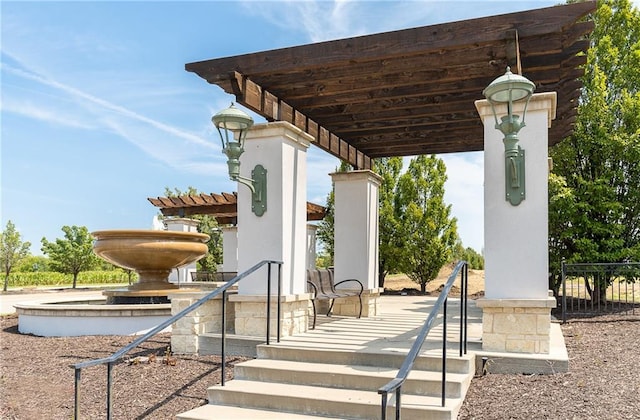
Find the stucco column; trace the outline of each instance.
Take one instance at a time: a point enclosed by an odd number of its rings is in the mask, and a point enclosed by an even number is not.
[[[285,262],[282,267],[283,321],[283,335],[306,330],[308,295],[306,291],[307,232],[306,209],[307,189],[306,185],[307,169],[307,153],[312,137],[293,125],[285,122],[272,123],[255,125],[247,134],[244,153],[241,157],[241,175],[250,178],[252,169],[260,163],[267,171],[267,210],[262,216],[255,215],[251,208],[251,191],[246,186],[238,184],[238,273],[242,273],[262,260],[276,260]],[[235,304],[236,312],[235,316],[236,334],[260,336],[266,329],[267,266],[238,282],[238,295],[229,297]],[[272,266],[272,303],[274,303],[277,290],[277,266]],[[275,310],[271,319],[275,321]],[[276,332],[274,323],[272,331]]]
[[[330,174],[334,184],[335,211],[334,218],[334,277],[336,282],[347,279],[357,279],[362,282],[365,290],[363,297],[363,316],[372,316],[376,314],[377,298],[382,290],[377,287],[379,246],[378,241],[378,213],[379,188],[381,181],[381,177],[369,170],[339,172]],[[334,305],[334,313],[345,315],[354,315],[356,297],[347,299],[337,299]],[[353,286],[345,283],[343,287]]]
[[[316,269],[316,261],[317,255],[316,246],[317,238],[316,234],[317,230],[317,226],[312,224],[307,224],[307,260],[306,265],[307,269]]]
[[[197,232],[197,228],[199,221],[187,218],[166,218],[164,221],[168,231],[193,232]],[[175,283],[191,282],[191,272],[195,272],[197,270],[196,261],[187,265],[179,267],[171,271],[169,277],[169,281]]]
[[[222,228],[223,250],[223,262],[221,271],[226,272],[237,272],[238,268],[238,238],[237,240],[238,231],[237,226],[227,226]]]
[[[549,335],[550,309],[555,306],[555,300],[548,294],[548,130],[556,112],[556,93],[542,93],[533,95],[527,109],[525,119],[526,125],[519,133],[519,143],[525,151],[525,174],[526,198],[516,207],[505,199],[505,165],[503,135],[495,126],[495,120],[489,103],[485,100],[477,101],[476,106],[484,124],[484,215],[485,297],[477,302],[483,309],[483,350],[490,350],[535,353],[549,353]],[[514,114],[522,115],[524,103],[515,103]],[[506,106],[496,108],[499,118],[506,113]]]

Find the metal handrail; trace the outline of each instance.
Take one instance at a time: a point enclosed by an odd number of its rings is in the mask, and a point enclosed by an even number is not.
[[[441,308],[443,308],[443,330],[441,396],[441,406],[445,406],[446,365],[447,325],[447,301],[450,290],[456,279],[458,273],[461,273],[460,326],[459,353],[460,357],[467,353],[467,340],[468,266],[467,261],[460,261],[456,265],[444,286],[425,322],[419,332],[416,339],[394,379],[377,390],[382,397],[381,410],[381,419],[386,420],[388,394],[394,390],[396,394],[395,418],[400,420],[402,386],[406,380],[412,369],[416,359],[420,352],[426,338]]]
[[[267,313],[266,344],[270,345],[270,317],[271,295],[271,264],[278,264],[277,307],[277,342],[280,342],[281,332],[280,324],[281,312],[281,273],[282,261],[264,260],[238,275],[220,287],[209,293],[188,307],[163,322],[135,340],[114,353],[109,357],[86,361],[73,365],[75,372],[74,397],[74,419],[79,419],[79,387],[81,376],[81,369],[102,364],[107,364],[107,419],[111,420],[112,416],[111,396],[112,374],[112,365],[127,353],[202,305],[208,301],[222,294],[222,338],[221,342],[222,374],[221,385],[224,386],[226,358],[225,347],[226,313],[225,309],[226,293],[228,289],[263,266],[268,264],[267,285]]]

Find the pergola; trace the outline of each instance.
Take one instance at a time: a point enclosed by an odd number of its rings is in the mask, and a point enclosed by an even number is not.
[[[358,169],[370,169],[374,158],[483,150],[483,126],[473,102],[482,98],[482,90],[509,66],[536,83],[536,92],[558,92],[557,114],[549,133],[549,146],[557,143],[572,132],[581,85],[579,80],[589,44],[585,36],[593,30],[593,23],[582,19],[597,8],[595,0],[579,3],[312,44],[203,61],[186,64],[186,69],[236,97],[236,101],[271,121],[286,121],[312,135],[315,145],[348,162]]]
[[[212,215],[220,225],[233,224],[237,224],[237,193],[228,193],[224,192],[220,194],[183,195],[176,197],[166,197],[148,198],[149,202],[160,209],[161,213],[165,216],[174,216],[185,217],[195,215]],[[326,209],[322,206],[313,203],[307,202],[307,221],[314,221],[321,220],[324,218]]]

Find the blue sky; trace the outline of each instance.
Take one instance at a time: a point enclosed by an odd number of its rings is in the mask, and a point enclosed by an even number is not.
[[[448,1],[444,2],[424,1],[251,1],[150,2],[1,2],[1,214],[2,230],[11,219],[36,255],[41,254],[41,237],[51,240],[62,236],[62,225],[86,226],[91,230],[122,228],[149,228],[157,211],[146,198],[164,195],[165,187],[186,190],[190,185],[205,193],[231,192],[237,188],[227,177],[225,160],[210,118],[235,98],[183,69],[185,63],[302,44],[550,6],[559,1]],[[480,251],[483,245],[483,161],[481,153],[441,155],[448,167],[447,200],[459,222],[459,233],[465,245]],[[323,205],[331,186],[329,174],[339,165],[336,159],[312,146],[309,155],[308,200]]]

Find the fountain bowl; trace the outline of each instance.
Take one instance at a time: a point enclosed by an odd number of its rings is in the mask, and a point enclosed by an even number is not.
[[[208,250],[206,243],[209,239],[208,235],[195,232],[191,232],[156,230],[103,230],[92,232],[94,239],[93,247],[94,253],[106,261],[123,268],[133,270],[138,274],[139,280],[127,289],[104,294],[112,296],[130,297],[134,299],[145,297],[152,299],[149,303],[153,301],[154,296],[166,297],[167,292],[179,288],[168,280],[171,270],[194,262],[205,256]],[[121,299],[122,303],[132,303],[136,300]],[[116,303],[112,298],[108,303]],[[146,301],[137,301],[141,303]]]

